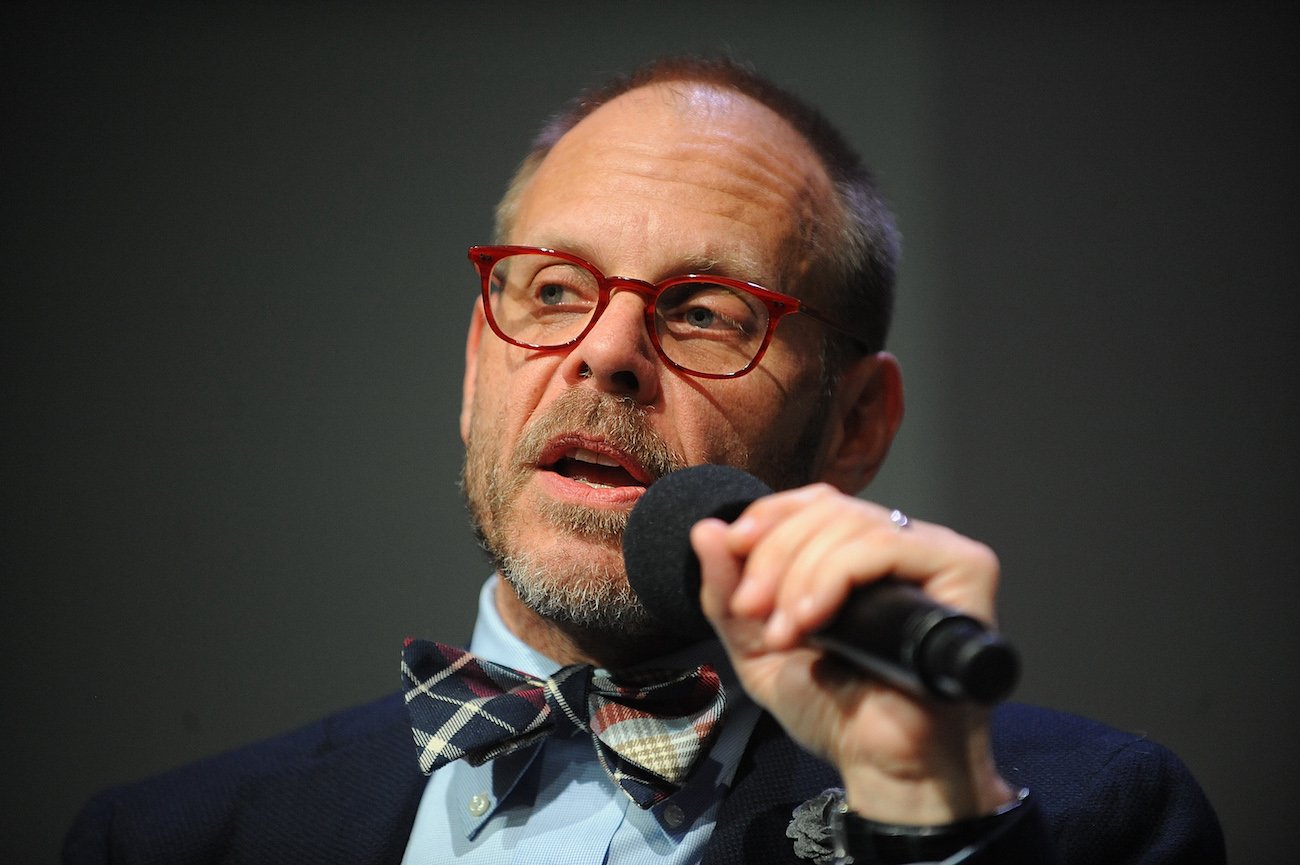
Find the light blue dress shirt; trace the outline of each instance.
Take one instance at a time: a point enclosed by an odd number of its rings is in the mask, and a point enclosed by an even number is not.
[[[597,761],[589,735],[550,736],[540,744],[476,767],[460,760],[432,774],[424,791],[402,865],[431,865],[450,862],[483,865],[596,865],[600,863],[679,865],[699,862],[743,751],[760,711],[741,689],[721,647],[713,641],[657,658],[644,667],[689,668],[705,662],[714,666],[722,680],[727,696],[726,718],[716,741],[685,787],[651,809],[642,810],[608,776]],[[470,650],[482,657],[536,675],[550,675],[563,666],[524,644],[507,629],[494,604],[494,577],[483,588]]]

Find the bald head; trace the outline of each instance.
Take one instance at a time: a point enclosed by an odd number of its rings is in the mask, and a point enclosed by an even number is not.
[[[898,242],[894,222],[869,172],[841,135],[816,109],[744,66],[730,61],[693,58],[669,58],[653,62],[574,99],[542,128],[497,209],[497,242],[506,242],[512,237],[520,197],[551,150],[585,119],[611,103],[639,90],[673,100],[680,117],[690,117],[702,124],[730,112],[764,109],[782,119],[789,134],[785,158],[798,158],[810,150],[821,171],[805,173],[809,194],[799,215],[806,223],[790,235],[795,247],[779,251],[799,285],[790,292],[803,297],[816,297],[862,337],[853,345],[847,340],[831,340],[831,357],[844,358],[883,347],[891,317]],[[818,202],[815,175],[824,178],[830,193]]]
[[[646,253],[650,244],[692,251],[690,259],[676,263],[679,271],[729,272],[782,292],[796,293],[805,286],[814,227],[835,205],[834,189],[823,166],[803,137],[775,112],[741,93],[700,82],[655,83],[623,93],[589,114],[557,141],[518,190],[507,229],[507,242],[560,248],[583,254],[592,202],[601,201],[610,220],[598,229],[622,248]],[[717,222],[717,232],[699,232],[701,218]],[[704,235],[712,238],[707,246],[691,242]]]

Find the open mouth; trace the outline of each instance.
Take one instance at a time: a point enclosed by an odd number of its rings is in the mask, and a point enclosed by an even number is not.
[[[624,457],[583,447],[571,446],[559,451],[541,466],[547,470],[552,471],[561,476],[597,489],[609,489],[623,487],[646,487],[652,480],[642,468]]]

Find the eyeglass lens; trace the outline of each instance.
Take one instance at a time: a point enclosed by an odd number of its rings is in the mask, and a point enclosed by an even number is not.
[[[768,309],[759,298],[741,289],[715,283],[702,278],[668,280],[654,300],[654,336],[664,356],[684,368],[707,374],[730,374],[746,368],[761,350],[768,325]],[[545,348],[562,346],[580,336],[598,312],[601,291],[599,274],[565,259],[541,254],[517,254],[497,260],[490,274],[491,314],[499,329],[513,340]]]

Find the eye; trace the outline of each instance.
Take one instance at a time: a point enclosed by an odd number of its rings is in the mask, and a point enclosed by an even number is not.
[[[675,286],[663,292],[657,304],[657,316],[662,323],[661,327],[678,339],[686,339],[704,337],[712,339],[745,339],[764,328],[764,311],[757,299],[730,287],[710,283],[692,282]]]
[[[532,274],[527,284],[527,302],[535,307],[553,312],[563,307],[567,312],[570,308],[587,307],[595,304],[599,293],[595,278],[586,271],[566,263],[557,264],[549,263]]]
[[[684,311],[682,315],[683,321],[692,327],[703,328],[709,328],[713,325],[717,317],[713,311],[704,307],[697,306]]]
[[[566,298],[566,288],[560,284],[554,283],[541,285],[537,292],[539,301],[544,305],[557,305],[565,302]]]

